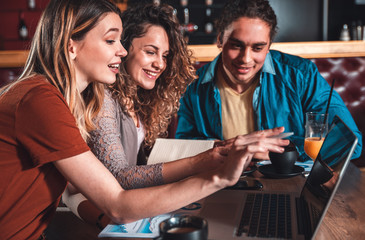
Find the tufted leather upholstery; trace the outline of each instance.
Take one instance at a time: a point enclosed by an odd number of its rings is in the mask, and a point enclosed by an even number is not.
[[[365,132],[365,57],[350,57],[346,58],[324,58],[310,59],[316,64],[321,74],[331,85],[332,79],[336,78],[335,89],[341,96],[352,115],[360,131],[364,134]],[[353,161],[359,166],[365,166],[365,153],[364,146],[363,148],[361,157],[357,160]],[[363,147],[365,141],[363,136]]]

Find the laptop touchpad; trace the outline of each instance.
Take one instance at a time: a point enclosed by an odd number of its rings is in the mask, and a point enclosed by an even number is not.
[[[203,202],[204,206],[201,211],[199,215],[203,217],[208,220],[208,226],[209,236],[216,236],[214,237],[223,236],[227,237],[229,236],[233,236],[240,220],[243,211],[244,193],[239,190],[225,190],[216,193],[209,197]]]

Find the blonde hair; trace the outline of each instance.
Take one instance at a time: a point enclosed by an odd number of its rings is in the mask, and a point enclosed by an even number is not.
[[[28,57],[23,71],[19,78],[14,82],[4,87],[0,91],[0,96],[20,81],[24,81],[35,75],[42,75],[54,86],[62,93],[69,106],[71,112],[75,118],[78,127],[83,138],[87,140],[89,131],[95,128],[92,120],[97,114],[101,107],[103,101],[104,85],[96,82],[92,83],[81,93],[77,90],[75,75],[69,56],[68,49],[70,39],[77,41],[81,41],[90,30],[104,17],[106,13],[113,12],[120,15],[120,11],[114,4],[107,0],[51,0],[41,17],[36,30]]]
[[[178,22],[175,15],[172,7],[168,5],[157,6],[152,4],[147,4],[127,9],[122,15],[123,29],[122,40],[122,44],[128,51],[132,43],[133,39],[143,37],[151,26],[161,26],[166,32],[169,39],[169,54],[167,57],[167,65],[165,70],[157,80],[155,87],[151,90],[146,90],[136,85],[136,83],[125,70],[125,62],[128,61],[128,56],[124,59],[120,70],[121,74],[117,79],[116,83],[111,87],[115,97],[120,101],[124,111],[136,112],[145,128],[145,145],[151,147],[155,141],[157,137],[166,137],[168,127],[172,117],[177,111],[179,107],[179,100],[189,84],[196,78],[195,70],[191,62],[191,57],[192,53],[187,49],[187,45],[180,31]]]

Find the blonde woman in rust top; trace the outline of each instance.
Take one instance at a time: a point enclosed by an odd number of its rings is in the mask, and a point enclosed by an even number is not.
[[[132,189],[150,186],[154,186],[176,181],[197,173],[204,169],[216,167],[218,163],[208,156],[191,158],[166,164],[145,165],[144,147],[151,148],[157,137],[167,136],[167,128],[173,114],[177,112],[180,98],[187,86],[195,77],[195,70],[190,60],[190,53],[181,34],[178,21],[171,6],[167,5],[158,6],[151,4],[143,4],[130,8],[123,12],[122,17],[123,26],[122,43],[128,52],[128,56],[122,59],[121,74],[117,79],[116,83],[105,90],[105,96],[102,108],[95,120],[96,129],[90,133],[90,139],[88,143],[91,149],[116,178],[124,189]],[[98,219],[102,220],[103,226],[110,220],[96,209],[70,185],[64,195],[63,200],[73,211],[77,215],[94,226]]]
[[[102,108],[95,120],[96,129],[90,133],[91,137],[88,143],[91,149],[115,177],[124,189],[132,189],[160,185],[177,181],[187,177],[217,168],[220,164],[220,159],[212,156],[212,151],[190,158],[164,164],[148,165],[136,165],[144,162],[143,147],[151,147],[157,137],[166,136],[166,130],[172,115],[176,112],[179,106],[179,100],[188,85],[195,77],[194,69],[190,61],[190,55],[183,37],[180,32],[179,25],[173,13],[173,8],[167,5],[158,6],[152,5],[140,5],[126,10],[122,15],[123,28],[122,43],[128,52],[127,57],[123,58],[121,68],[121,77],[117,79],[116,83],[105,91],[105,96]],[[64,195],[63,200],[73,211],[77,215],[94,226],[104,227],[110,220],[101,211],[94,207],[70,185]]]
[[[280,132],[284,129],[269,130],[249,137],[239,137],[225,155],[217,148],[204,156],[223,161],[221,167],[189,177],[180,181],[151,188],[125,190],[89,149],[85,142],[88,138],[88,132],[93,129],[92,119],[97,113],[103,101],[103,84],[111,84],[115,82],[121,60],[127,53],[120,42],[123,27],[118,8],[108,0],[51,0],[40,20],[31,47],[24,71],[18,80],[0,90],[0,239],[39,239],[54,213],[67,182],[75,186],[102,211],[117,223],[125,223],[171,211],[204,197],[220,189],[235,183],[255,152],[260,152],[269,149],[273,151],[283,151],[281,145],[288,144],[283,140],[277,140],[264,137]]]

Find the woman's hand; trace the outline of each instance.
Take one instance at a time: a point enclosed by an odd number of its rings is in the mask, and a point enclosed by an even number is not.
[[[228,153],[230,148],[230,146],[228,147],[214,147],[193,157],[191,157],[191,163],[192,175],[198,174],[201,172],[212,170],[219,168],[223,165],[227,158]]]
[[[284,129],[283,127],[279,127],[277,128],[271,129],[254,132],[249,134],[243,135],[244,136],[248,138],[255,136],[258,134],[262,134],[262,135],[267,137],[276,135],[284,131]],[[227,147],[231,147],[236,138],[230,138],[232,139],[222,140],[216,140],[214,144],[214,147],[223,147],[221,146]],[[254,154],[254,158],[257,159],[264,160],[268,160],[269,158],[269,154],[268,156],[269,151],[265,151],[267,152],[258,153]]]
[[[216,140],[214,144],[214,147],[228,147],[232,146],[233,142],[234,142],[235,138],[230,138],[232,139],[222,140]]]
[[[274,138],[267,138],[278,134],[284,131],[283,127],[259,131],[249,134],[245,135],[237,136],[231,145],[231,147],[228,153],[227,159],[224,163],[223,167],[220,170],[219,177],[226,180],[225,184],[228,186],[234,185],[237,182],[243,171],[243,170],[247,168],[254,155],[260,153],[265,153],[269,151],[276,152],[282,152],[285,150],[282,146],[286,146],[289,144],[289,140],[280,139]]]

